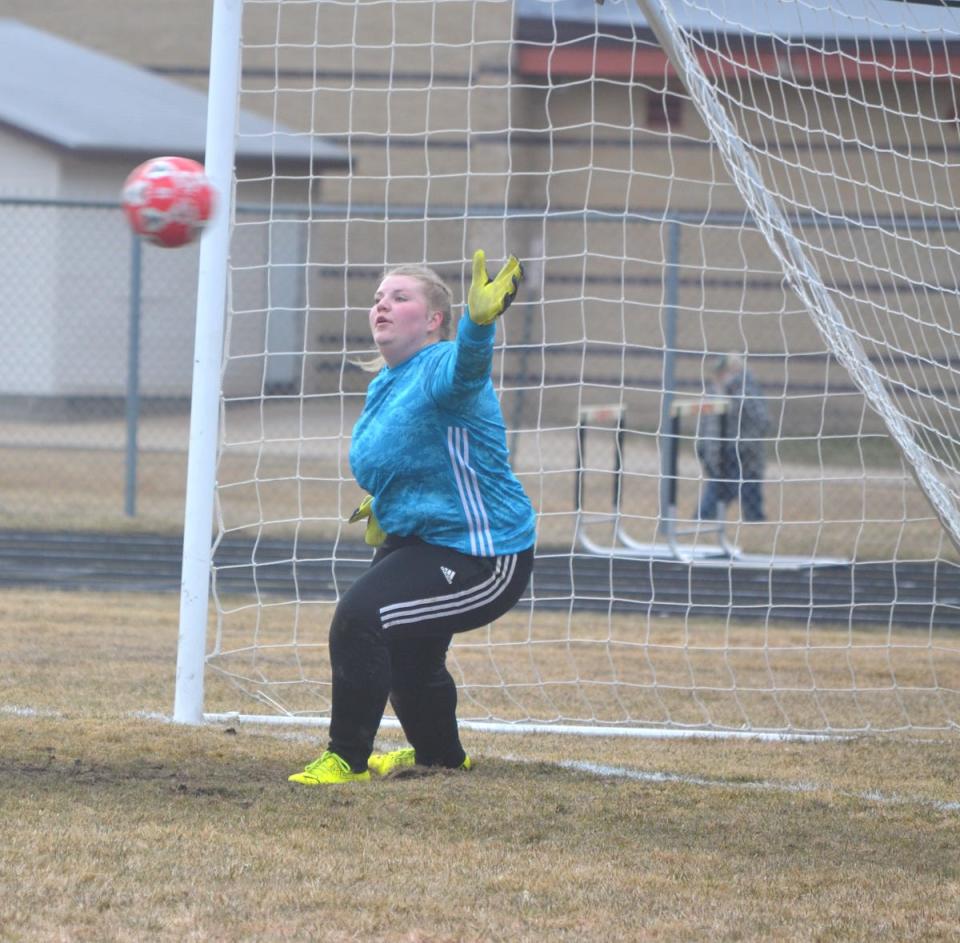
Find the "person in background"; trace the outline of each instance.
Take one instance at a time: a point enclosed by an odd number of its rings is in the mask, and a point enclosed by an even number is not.
[[[697,433],[696,451],[704,471],[705,480],[696,517],[701,520],[716,520],[720,506],[739,500],[742,520],[752,522],[765,520],[762,486],[765,470],[765,439],[769,426],[768,409],[757,382],[746,368],[742,356],[727,353],[713,363],[710,394],[725,398],[728,404],[726,413],[702,414]]]
[[[475,252],[467,308],[451,341],[451,290],[431,268],[405,265],[385,272],[375,294],[368,321],[380,357],[366,366],[377,370],[351,438],[350,461],[356,481],[368,494],[350,520],[366,522],[365,541],[376,548],[370,568],[346,591],[336,608],[328,635],[332,678],[331,720],[326,751],[289,780],[307,786],[363,781],[411,765],[467,770],[473,765],[460,743],[456,714],[457,690],[445,662],[452,635],[489,624],[515,606],[532,575],[535,516],[530,500],[510,467],[502,412],[490,377],[497,320],[515,297],[524,272],[512,255],[492,281],[488,276],[483,250]],[[372,753],[388,698],[410,746],[387,753]]]

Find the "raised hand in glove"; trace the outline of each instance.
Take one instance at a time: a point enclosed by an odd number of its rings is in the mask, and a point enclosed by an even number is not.
[[[522,266],[515,256],[510,256],[495,278],[491,281],[486,269],[485,252],[477,249],[473,257],[472,281],[468,296],[468,310],[470,319],[477,324],[486,325],[491,323],[505,311],[516,295],[523,276]]]
[[[365,543],[373,547],[378,547],[385,541],[387,534],[381,527],[373,511],[373,496],[367,495],[359,506],[351,515],[348,522],[353,523],[366,519],[367,524],[364,536]]]

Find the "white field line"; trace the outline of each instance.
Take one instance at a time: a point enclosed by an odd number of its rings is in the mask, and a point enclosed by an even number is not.
[[[59,711],[33,708],[28,706],[14,705],[0,705],[0,715],[8,715],[24,717],[61,717],[64,715]]]
[[[764,780],[747,781],[718,779],[657,771],[646,771],[633,768],[582,761],[564,760],[555,761],[536,759],[509,754],[493,754],[493,758],[513,763],[550,765],[557,768],[599,777],[616,778],[652,784],[672,784],[696,787],[803,795],[827,793],[843,798],[885,806],[915,806],[947,813],[960,813],[960,801],[946,801],[920,797],[884,793],[878,790],[858,791],[838,790],[827,784],[804,782],[793,783]],[[300,731],[264,726],[257,733],[277,739],[310,742],[316,742],[316,736],[305,730]],[[11,715],[25,717],[63,717],[62,712],[16,705],[0,705],[0,715]],[[168,715],[155,712],[135,712],[128,715],[133,718],[171,724],[172,720]],[[399,726],[394,722],[390,727]]]
[[[551,765],[596,776],[618,778],[657,784],[674,784],[701,787],[766,792],[778,792],[790,794],[813,794],[827,792],[845,798],[883,805],[898,806],[916,805],[944,812],[960,812],[960,801],[946,801],[884,793],[874,790],[855,792],[835,789],[827,785],[801,782],[795,783],[762,780],[750,781],[716,779],[655,771],[646,771],[581,761],[546,761]],[[533,762],[514,756],[501,757],[510,761]]]

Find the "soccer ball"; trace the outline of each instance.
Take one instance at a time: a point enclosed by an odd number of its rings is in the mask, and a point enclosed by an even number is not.
[[[155,245],[168,248],[183,246],[199,236],[213,212],[215,196],[214,189],[207,178],[202,165],[188,158],[171,156],[151,159],[138,166],[128,176],[122,189],[122,204],[124,212],[133,231]]]

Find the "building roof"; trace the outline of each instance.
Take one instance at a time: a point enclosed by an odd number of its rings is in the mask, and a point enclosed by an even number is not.
[[[0,20],[0,124],[77,154],[119,154],[146,157],[171,153],[202,159],[205,147],[207,95],[130,64],[9,19]],[[272,159],[283,162],[315,161],[324,164],[346,164],[348,159],[344,149],[312,134],[273,124],[245,110],[238,118],[237,160]]]
[[[695,32],[775,35],[782,39],[822,38],[829,37],[839,40],[866,39],[897,40],[920,39],[925,32],[942,41],[960,39],[960,8],[940,6],[935,0],[916,2],[878,2],[874,0],[843,0],[842,5],[823,0],[816,2],[772,3],[768,0],[711,0],[707,3],[687,5],[675,2],[670,5],[680,25]],[[647,22],[635,0],[517,0],[518,17],[526,19],[554,21],[559,24],[584,23],[647,29]]]
[[[853,77],[912,82],[918,74],[941,78],[960,73],[960,8],[914,3],[865,0],[778,3],[767,0],[712,0],[698,6],[675,3],[670,6],[683,29],[703,39],[700,58],[711,58],[711,74],[731,75],[748,66],[755,73],[778,75],[788,66],[792,74],[827,80]],[[518,67],[521,74],[557,79],[596,76],[621,78],[661,76],[671,68],[636,0],[517,0]],[[723,56],[711,55],[711,46],[726,50]],[[834,55],[848,48],[854,55]]]

